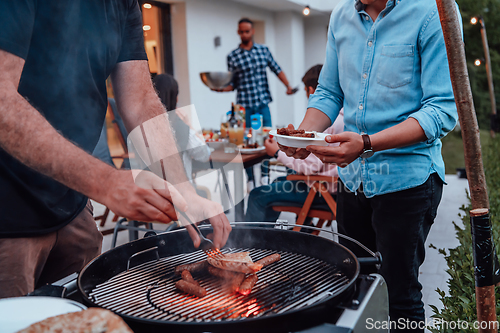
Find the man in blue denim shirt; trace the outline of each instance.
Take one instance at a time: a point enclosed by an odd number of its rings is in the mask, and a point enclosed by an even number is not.
[[[323,161],[341,166],[338,196],[337,220],[341,232],[355,238],[382,254],[383,262],[380,272],[388,283],[390,316],[398,330],[407,331],[409,321],[422,332],[425,318],[418,272],[425,255],[424,243],[435,217],[441,197],[445,171],[441,151],[441,138],[456,126],[457,114],[450,78],[445,45],[435,0],[343,0],[333,11],[330,22],[325,62],[316,92],[310,98],[307,112],[300,129],[322,131],[333,122],[344,106],[345,132],[326,138],[330,142],[341,142],[339,147],[310,146],[305,149],[283,148],[290,157],[303,158],[312,152]],[[360,255],[367,256],[350,244],[344,243]]]

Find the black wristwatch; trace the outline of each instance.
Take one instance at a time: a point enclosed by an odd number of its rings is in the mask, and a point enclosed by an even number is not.
[[[368,158],[372,156],[373,156],[374,152],[372,148],[372,147],[369,135],[365,134],[361,134],[363,141],[364,145],[363,150],[360,155],[359,157],[364,158]]]
[[[277,150],[273,157],[276,158],[278,158],[278,155],[280,150]]]

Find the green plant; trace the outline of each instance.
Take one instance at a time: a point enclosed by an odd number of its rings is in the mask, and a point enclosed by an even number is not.
[[[475,296],[475,286],[473,262],[472,240],[470,228],[470,221],[469,212],[471,208],[469,199],[469,205],[460,207],[463,213],[460,214],[464,227],[462,228],[453,222],[460,245],[453,249],[439,249],[438,251],[444,255],[448,266],[447,272],[450,277],[447,282],[449,296],[442,290],[437,289],[444,309],[439,310],[436,306],[430,305],[433,310],[433,319],[446,323],[456,323],[460,321],[466,321],[468,325],[464,325],[459,329],[451,329],[449,324],[445,324],[440,327],[428,328],[433,332],[443,332],[447,333],[458,332],[478,332],[473,327],[473,323],[477,320]],[[490,204],[490,217],[492,225],[493,240],[499,246],[500,218],[500,156],[499,152],[500,146],[500,136],[498,135],[494,138],[489,140],[487,145],[483,145],[483,159]],[[500,288],[496,287],[496,301],[497,313],[500,308]]]

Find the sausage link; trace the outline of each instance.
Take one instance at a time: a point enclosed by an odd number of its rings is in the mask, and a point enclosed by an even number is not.
[[[175,284],[176,288],[183,292],[200,297],[205,297],[207,293],[205,289],[201,287],[181,279]]]
[[[247,276],[241,284],[238,290],[239,293],[244,295],[248,295],[249,294],[256,283],[258,279],[257,275],[256,274],[252,274],[252,275]]]
[[[195,280],[194,279],[191,274],[188,270],[184,270],[183,272],[182,270],[181,276],[184,281],[194,284],[198,286],[200,286],[198,282]]]
[[[236,272],[225,270],[211,266],[210,264],[208,267],[208,271],[211,275],[225,279],[230,280],[234,279],[236,275],[241,274]]]
[[[223,287],[228,289],[231,292],[236,292],[244,279],[245,275],[244,273],[235,272],[221,269],[212,266],[208,266],[208,272],[212,275],[221,278],[225,280],[223,283]]]
[[[176,267],[174,272],[176,275],[180,275],[185,269],[191,273],[196,273],[204,271],[207,267],[209,263],[205,260],[202,261],[193,263],[181,265]]]
[[[269,256],[262,258],[255,263],[263,265],[263,267],[267,266],[271,264],[280,260],[281,259],[281,255],[277,253],[276,253]]]
[[[239,288],[245,278],[245,274],[243,273],[236,273],[234,277],[228,281],[228,290],[229,288],[230,292],[234,292],[238,291]]]

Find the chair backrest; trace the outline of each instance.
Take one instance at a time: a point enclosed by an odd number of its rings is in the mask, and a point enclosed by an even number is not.
[[[290,175],[286,177],[288,181],[312,181],[314,182],[311,187],[305,202],[299,207],[295,204],[288,205],[286,202],[279,202],[272,205],[272,209],[279,212],[283,212],[283,211],[296,213],[297,215],[296,225],[302,225],[307,217],[317,217],[319,220],[316,227],[321,228],[326,220],[330,225],[331,221],[336,219],[336,213],[337,205],[324,183],[337,183],[337,177],[331,177],[315,175],[311,176],[297,175]],[[318,193],[322,195],[326,202],[328,208],[314,209],[312,206],[314,198]],[[293,228],[294,231],[298,231],[302,228],[297,226]],[[313,234],[318,235],[319,231],[315,230]]]
[[[125,153],[128,153],[127,140],[128,133],[125,127],[122,119],[117,109],[116,101],[112,98],[108,98],[108,112],[115,131]]]
[[[115,166],[112,159],[109,148],[107,138],[107,130],[105,122],[102,128],[100,137],[92,154],[93,156],[110,165]]]
[[[123,158],[123,162],[120,169],[130,169],[130,161],[128,157],[128,150],[127,141],[128,133],[126,129],[122,119],[119,113],[117,108],[116,101],[112,98],[108,98],[108,111],[111,121],[113,129],[121,145],[124,152],[123,156],[116,156],[116,158]]]
[[[123,169],[130,169],[130,162],[128,159],[128,149],[127,145],[126,140],[128,134],[122,119],[117,111],[117,108],[115,100],[111,98],[108,98],[108,113],[112,123],[113,129],[120,143],[125,154],[121,156],[111,156],[109,148],[107,132],[106,122],[104,122],[100,137],[92,154],[94,156],[98,158],[108,164],[115,166],[112,158],[119,158],[124,160],[120,168]]]

